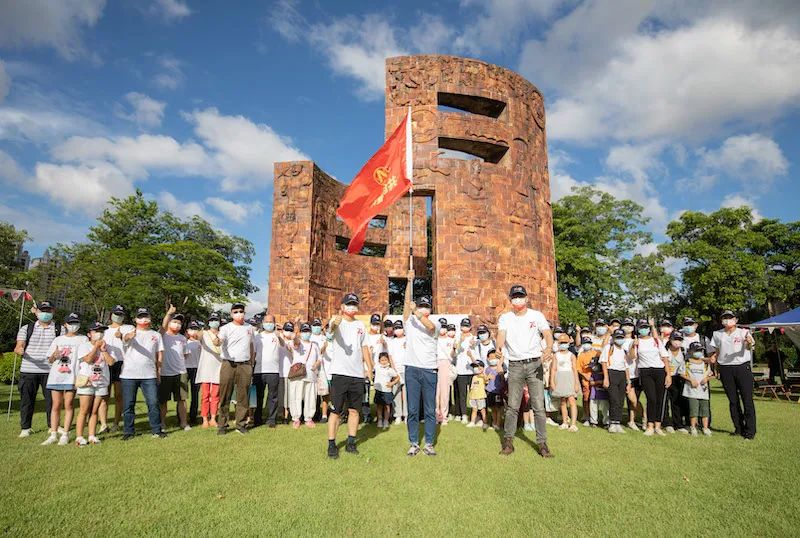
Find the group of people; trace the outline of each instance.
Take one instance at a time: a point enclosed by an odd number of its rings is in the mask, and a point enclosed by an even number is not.
[[[732,311],[722,313],[722,326],[710,340],[698,334],[696,321],[686,317],[678,329],[668,320],[596,320],[591,328],[553,329],[542,313],[530,307],[526,288],[517,284],[509,290],[510,310],[499,317],[496,335],[484,324],[474,330],[470,318],[461,319],[458,327],[432,315],[430,296],[411,301],[413,273],[409,274],[403,318],[391,321],[373,313],[368,330],[358,318],[360,302],[355,292],[343,296],[339,312],[324,323],[319,317],[308,322],[297,319],[279,325],[270,313],[246,321],[244,303],[232,304],[229,323],[214,313],[203,323],[188,321],[171,306],[156,329],[146,307],[135,311],[131,325],[124,307],[112,308],[110,323],[92,322],[84,336],[80,316],[71,313],[60,326],[53,321],[53,305],[45,300],[37,306],[37,321],[20,328],[15,351],[23,357],[19,387],[21,402],[21,437],[30,437],[35,398],[40,387],[44,393],[49,430],[43,444],[69,444],[75,395],[79,400],[75,445],[100,444],[99,435],[123,424],[122,441],[134,437],[135,407],[139,388],[144,396],[152,436],[163,438],[169,401],[174,401],[179,427],[189,429],[201,418],[203,428],[216,428],[219,435],[227,434],[230,405],[235,404],[235,431],[244,435],[256,426],[290,422],[295,429],[327,422],[329,458],[339,458],[337,434],[341,421],[347,424],[346,452],[356,454],[359,423],[372,421],[371,393],[377,427],[388,428],[391,422],[407,425],[410,455],[436,455],[434,444],[438,428],[455,420],[473,427],[501,431],[501,454],[510,456],[518,429],[535,432],[539,455],[552,458],[546,430],[547,424],[578,432],[577,402],[582,398],[584,426],[605,428],[611,433],[639,430],[638,417],[648,437],[675,432],[710,435],[709,379],[719,377],[728,398],[735,434],[751,440],[756,432],[751,359],[754,340],[749,331],[739,327]],[[114,420],[109,422],[108,403],[112,387],[116,401]],[[646,395],[646,407],[639,403],[641,391]]]

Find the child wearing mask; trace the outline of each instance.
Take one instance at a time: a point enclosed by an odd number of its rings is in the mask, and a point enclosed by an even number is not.
[[[41,445],[50,445],[56,443],[65,447],[69,442],[69,431],[71,427],[73,418],[73,403],[78,364],[78,347],[89,340],[86,336],[78,334],[80,327],[80,319],[77,313],[70,313],[65,320],[66,331],[52,341],[47,352],[47,356],[51,366],[47,381],[46,388],[51,391],[52,402],[51,407],[49,435]],[[64,419],[63,428],[59,426],[62,405],[64,409]]]
[[[602,366],[599,361],[599,356],[595,355],[591,360],[589,366],[592,372],[590,379],[590,423],[592,427],[605,426],[609,425],[609,409],[608,394],[607,390],[603,387],[604,379]]]
[[[189,425],[193,425],[196,421],[199,409],[199,397],[200,385],[197,381],[197,373],[201,348],[199,338],[201,327],[197,321],[193,320],[189,322],[186,334],[187,339],[186,350],[185,363],[190,386],[191,403],[189,411],[189,417],[188,421]]]
[[[633,345],[634,339],[635,321],[631,318],[626,318],[622,320],[621,329],[625,336],[625,342],[622,346],[627,354],[626,358],[629,383],[627,386],[626,395],[628,411],[628,427],[635,431],[640,431],[636,423],[636,416],[637,412],[643,416],[643,423],[646,423],[646,413],[639,400],[642,391],[639,378],[638,365],[638,360],[629,354],[630,347]]]
[[[107,345],[103,338],[107,327],[96,321],[90,326],[88,334],[89,340],[78,345],[77,354],[79,359],[78,374],[76,381],[77,391],[80,401],[80,407],[76,424],[76,446],[83,447],[89,443],[94,444],[101,444],[96,434],[99,410],[102,403],[108,401],[110,380],[110,372],[109,367],[115,363],[114,357],[108,352]],[[83,431],[87,415],[89,416],[88,428],[89,432],[88,441],[83,437]]]
[[[493,349],[487,352],[488,367],[484,370],[487,380],[487,407],[491,409],[492,417],[492,428],[498,432],[502,427],[502,422],[504,415],[504,395],[506,390],[506,386],[503,367],[500,360],[496,356],[496,351]]]
[[[472,410],[471,416],[471,420],[467,427],[471,428],[481,426],[484,430],[488,429],[486,412],[487,396],[486,388],[487,378],[484,372],[484,363],[478,359],[470,365],[474,371],[470,385],[469,394],[470,406]],[[481,421],[477,422],[478,413],[480,413]]]
[[[391,366],[388,352],[384,352],[379,353],[378,361],[378,365],[375,372],[375,396],[376,412],[378,419],[378,428],[389,429],[391,408],[394,400],[393,388],[400,380],[398,373]]]
[[[486,325],[479,325],[477,329],[477,342],[478,358],[486,363],[488,360],[488,353],[496,349],[496,345],[489,329]]]
[[[403,321],[398,319],[394,323],[393,337],[387,343],[388,350],[391,361],[394,365],[400,378],[398,384],[394,386],[395,397],[394,400],[394,412],[395,424],[401,424],[408,413],[407,398],[405,384],[405,369],[406,339]]]
[[[689,410],[691,435],[698,436],[697,428],[698,418],[702,421],[703,435],[712,436],[709,426],[709,388],[708,381],[715,376],[705,360],[705,352],[702,344],[694,341],[689,348],[690,359],[683,367],[681,375],[686,382],[683,388],[683,396],[687,398]]]
[[[555,353],[550,374],[550,383],[552,397],[560,399],[560,408],[562,419],[561,429],[566,429],[572,432],[577,432],[577,414],[576,397],[580,392],[580,385],[577,367],[577,358],[569,351],[570,343],[570,337],[562,332],[559,336],[558,349]],[[569,404],[569,417],[566,409]]]
[[[457,377],[454,386],[455,414],[455,419],[460,420],[464,424],[468,424],[467,405],[468,393],[473,374],[471,366],[475,359],[474,353],[476,344],[474,336],[471,333],[471,322],[468,317],[461,320],[460,331],[456,336],[455,344]]]
[[[583,401],[583,426],[590,426],[590,402],[592,374],[591,361],[600,355],[593,347],[591,338],[587,335],[580,340],[579,351],[577,358],[577,370],[580,377]]]
[[[548,359],[543,359],[542,366],[543,370],[544,392],[544,403],[546,418],[546,424],[550,426],[559,426],[553,419],[551,415],[559,411],[553,401],[552,391],[553,387],[551,383],[551,369],[553,365],[553,356],[552,353]],[[544,352],[547,344],[543,338],[541,342],[542,351]],[[558,344],[555,340],[552,348],[557,349]]]
[[[680,331],[675,331],[670,334],[668,341],[667,349],[669,360],[669,374],[672,379],[671,386],[666,390],[665,416],[665,432],[670,433],[678,432],[688,434],[688,430],[684,427],[683,414],[684,404],[682,395],[684,382],[681,372],[686,360],[683,350],[683,335]],[[671,416],[666,416],[667,411]]]

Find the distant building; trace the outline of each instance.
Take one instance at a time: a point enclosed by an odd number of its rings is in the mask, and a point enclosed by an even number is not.
[[[67,299],[68,290],[63,290],[59,292],[54,292],[55,284],[55,273],[48,269],[54,260],[48,248],[46,249],[41,257],[29,259],[28,264],[28,269],[39,269],[40,278],[38,282],[32,282],[30,291],[36,300],[42,300],[46,299],[51,301],[57,309],[62,309],[69,312],[74,312],[83,315],[93,314],[95,310],[80,303]]]

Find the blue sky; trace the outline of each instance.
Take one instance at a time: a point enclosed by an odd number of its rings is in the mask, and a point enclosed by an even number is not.
[[[254,2],[230,3],[183,0],[72,0],[54,3],[43,0],[0,0],[0,178],[5,194],[0,201],[0,218],[30,231],[34,256],[54,242],[81,240],[109,195],[124,196],[138,188],[180,216],[200,214],[226,231],[249,238],[257,246],[252,279],[262,290],[253,296],[254,307],[265,303],[268,273],[273,161],[310,158],[342,181],[349,181],[383,140],[383,58],[400,54],[441,53],[475,57],[516,70],[544,91],[547,110],[552,197],[564,196],[573,185],[590,184],[642,204],[657,242],[663,238],[664,225],[686,209],[712,211],[722,206],[749,205],[759,217],[798,220],[800,133],[800,5],[795,1],[694,1],[460,0],[436,2]]]

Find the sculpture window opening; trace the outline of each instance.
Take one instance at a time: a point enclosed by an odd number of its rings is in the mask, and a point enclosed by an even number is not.
[[[385,257],[387,248],[386,245],[371,243],[365,243],[358,254],[363,256],[374,257]],[[345,251],[347,250],[350,239],[342,236],[336,236],[336,250],[341,251]]]
[[[437,103],[439,111],[445,112],[470,113],[495,118],[499,118],[506,109],[506,103],[493,99],[480,96],[442,92],[437,92]]]
[[[486,162],[495,164],[499,163],[508,150],[507,146],[496,144],[490,142],[446,137],[438,137],[438,148],[446,150],[453,150],[471,155],[482,159]]]

